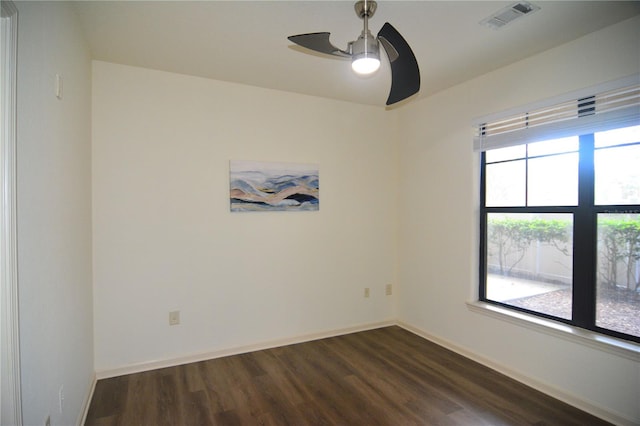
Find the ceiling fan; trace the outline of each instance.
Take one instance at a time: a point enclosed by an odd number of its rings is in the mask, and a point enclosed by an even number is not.
[[[352,68],[356,73],[365,75],[374,73],[380,67],[380,50],[378,46],[382,45],[390,62],[392,78],[391,88],[386,105],[391,105],[407,98],[418,92],[420,88],[420,75],[417,61],[408,43],[391,24],[385,23],[375,38],[368,29],[368,19],[374,16],[377,6],[375,1],[363,0],[355,3],[355,13],[364,21],[364,28],[357,40],[349,42],[346,51],[335,47],[329,40],[330,32],[311,33],[289,36],[289,40],[305,48],[346,59],[352,59]]]

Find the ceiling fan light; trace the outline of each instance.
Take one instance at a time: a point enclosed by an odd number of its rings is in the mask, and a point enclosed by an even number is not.
[[[372,36],[365,23],[365,28],[359,38],[350,44],[349,49],[352,55],[352,70],[358,74],[367,75],[376,72],[380,66],[379,50],[378,41]]]
[[[380,65],[380,61],[378,58],[371,56],[364,56],[357,58],[352,61],[352,70],[358,74],[365,75],[371,74],[375,72],[379,69]]]

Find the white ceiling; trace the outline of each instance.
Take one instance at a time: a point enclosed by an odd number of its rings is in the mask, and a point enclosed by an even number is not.
[[[325,31],[331,32],[331,42],[344,50],[348,41],[356,39],[362,29],[362,22],[353,11],[354,1],[321,1],[80,1],[75,4],[94,59],[227,81],[366,104],[384,106],[390,85],[390,70],[386,63],[374,77],[364,78],[354,75],[348,62],[318,54],[302,53],[302,49],[287,40],[288,35]],[[422,87],[418,96],[427,96],[472,78],[605,27],[640,14],[640,1],[561,1],[529,0],[542,9],[496,31],[479,24],[481,20],[516,1],[380,1],[375,16],[370,21],[370,28],[375,35],[385,22],[390,22],[410,44],[417,58],[421,72]]]

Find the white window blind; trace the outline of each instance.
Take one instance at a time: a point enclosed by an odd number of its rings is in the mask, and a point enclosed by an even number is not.
[[[481,151],[589,133],[640,124],[640,75],[636,75],[579,91],[515,110],[478,119],[474,123],[474,150]]]

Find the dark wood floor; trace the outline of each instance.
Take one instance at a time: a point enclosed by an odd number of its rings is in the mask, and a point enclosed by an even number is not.
[[[494,371],[412,334],[398,327],[380,329],[152,371],[98,381],[88,414],[87,425],[402,425],[598,425],[607,423],[512,380]]]

